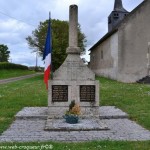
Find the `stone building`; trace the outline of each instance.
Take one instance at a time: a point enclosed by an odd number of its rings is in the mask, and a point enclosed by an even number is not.
[[[90,48],[91,53],[90,54],[90,68],[98,75],[107,77],[123,82],[135,82],[144,77],[149,75],[150,65],[150,50],[148,50],[148,45],[150,45],[150,0],[145,0],[131,12],[129,13],[124,9],[121,0],[115,0],[114,9],[108,18],[108,27],[109,29],[107,34],[102,37],[99,41]]]

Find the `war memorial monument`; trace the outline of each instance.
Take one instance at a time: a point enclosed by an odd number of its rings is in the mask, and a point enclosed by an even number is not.
[[[72,100],[73,100],[80,105],[81,109],[80,121],[81,129],[82,130],[86,129],[87,130],[106,129],[107,127],[100,121],[99,120],[99,81],[95,81],[95,74],[85,65],[80,57],[81,50],[78,46],[78,33],[77,29],[78,23],[78,6],[76,5],[71,5],[69,9],[69,46],[66,50],[67,55],[68,54],[66,59],[59,69],[54,72],[53,76],[53,80],[49,80],[48,99],[48,117],[45,129],[48,130],[55,130],[56,126],[54,128],[54,122],[58,121],[58,119],[61,119],[63,115],[68,108]],[[96,121],[96,129],[95,127],[91,125],[87,127],[84,121],[87,122],[87,118],[89,124],[89,120]],[[76,130],[75,124],[74,126],[73,124],[73,128],[68,128],[72,125],[68,125],[70,126],[65,130]],[[64,127],[60,127],[61,122],[59,122],[59,130],[64,129]],[[77,129],[80,130],[80,128]]]
[[[95,81],[95,74],[85,65],[80,57],[80,49],[78,46],[78,34],[77,30],[78,22],[78,8],[75,4],[70,6],[69,28],[69,46],[66,51],[68,55],[65,61],[64,62],[56,72],[54,72],[53,76],[53,80],[49,80],[48,101],[48,114],[49,118],[61,118],[63,113],[68,107],[71,102],[71,100],[74,100],[80,104],[82,111],[82,116],[84,117],[88,117],[90,116],[95,117],[99,115],[99,81]]]

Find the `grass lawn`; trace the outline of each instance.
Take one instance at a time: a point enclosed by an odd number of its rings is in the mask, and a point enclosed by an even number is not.
[[[101,97],[100,105],[111,105],[116,106],[120,108],[129,114],[131,119],[137,121],[141,125],[150,130],[150,85],[131,84],[127,84],[118,82],[104,78],[97,77],[97,80],[100,80],[100,99]],[[47,106],[47,92],[45,86],[43,82],[43,75],[35,77],[3,85],[0,85],[0,133],[7,129],[11,123],[14,119],[14,115],[20,110],[24,107],[29,106]],[[150,141],[136,142],[132,142],[102,141],[92,141],[94,142],[78,143],[59,143],[55,142],[29,143],[0,143],[0,146],[16,145],[18,146],[22,145],[31,146],[39,146],[48,144],[48,145],[52,144],[56,150],[67,150],[71,149],[76,150],[106,150],[149,150],[150,145]]]
[[[45,86],[43,82],[43,78],[42,76],[38,76],[33,78],[32,78],[7,84],[1,85],[0,86],[0,133],[5,130],[12,121],[14,119],[14,115],[20,110],[24,107],[29,106],[47,106],[47,96],[46,91],[47,93]]]
[[[104,78],[97,77],[97,78],[100,82],[100,99],[101,97],[100,105],[108,105],[115,106],[122,109],[124,111],[128,113],[131,119],[137,122],[144,127],[150,130],[150,85],[141,84],[133,83],[135,84],[130,84],[118,82]]]
[[[21,76],[36,73],[33,71],[27,70],[15,69],[11,69],[7,70],[3,69],[1,70],[0,71],[0,80],[3,79],[7,79],[8,78]]]
[[[46,142],[38,143],[40,142],[28,143],[0,143],[0,147],[3,146],[17,146],[18,148],[17,150],[21,149],[21,145],[22,147],[23,145],[22,150],[25,149],[25,146],[33,149],[44,150],[50,150],[51,146],[53,146],[53,149],[51,150],[149,150],[150,143],[149,141],[139,142],[132,142],[114,141],[94,141],[90,142],[78,143],[74,143],[52,142]]]

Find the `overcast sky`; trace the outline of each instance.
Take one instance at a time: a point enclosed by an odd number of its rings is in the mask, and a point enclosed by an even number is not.
[[[79,16],[78,16],[82,31],[86,35],[87,41],[87,50],[99,40],[107,31],[107,18],[113,9],[114,5],[114,0],[0,0],[0,44],[4,44],[8,46],[11,53],[10,55],[10,59],[13,63],[17,63],[29,66],[35,66],[35,54],[30,52],[33,51],[28,47],[27,42],[25,39],[28,35],[31,35],[32,31],[37,28],[40,21],[44,21],[48,18],[48,14],[50,10],[52,19],[68,20],[69,12],[69,5],[74,4],[78,5]],[[122,0],[125,10],[132,11],[136,6],[140,4],[143,0]],[[38,61],[38,65],[43,66],[43,63],[39,57]],[[89,62],[89,57],[87,53],[85,57]]]

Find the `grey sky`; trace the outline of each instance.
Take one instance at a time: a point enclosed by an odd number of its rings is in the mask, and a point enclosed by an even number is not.
[[[35,65],[35,54],[31,53],[31,48],[30,50],[25,39],[29,35],[31,35],[32,31],[37,27],[40,21],[44,21],[48,18],[48,14],[51,10],[52,18],[53,19],[68,20],[69,12],[69,5],[73,4],[77,4],[79,8],[79,22],[81,26],[82,32],[84,32],[87,38],[87,50],[100,39],[107,31],[107,18],[113,9],[114,5],[114,0],[0,0],[0,44],[8,45],[9,49],[11,52],[11,59],[13,63],[20,63],[26,65],[31,66]],[[140,4],[144,0],[122,0],[125,8],[130,11]],[[40,57],[37,65],[44,65]],[[7,16],[9,16],[19,19],[25,22],[18,21]],[[89,57],[87,53],[86,58],[89,61]]]

